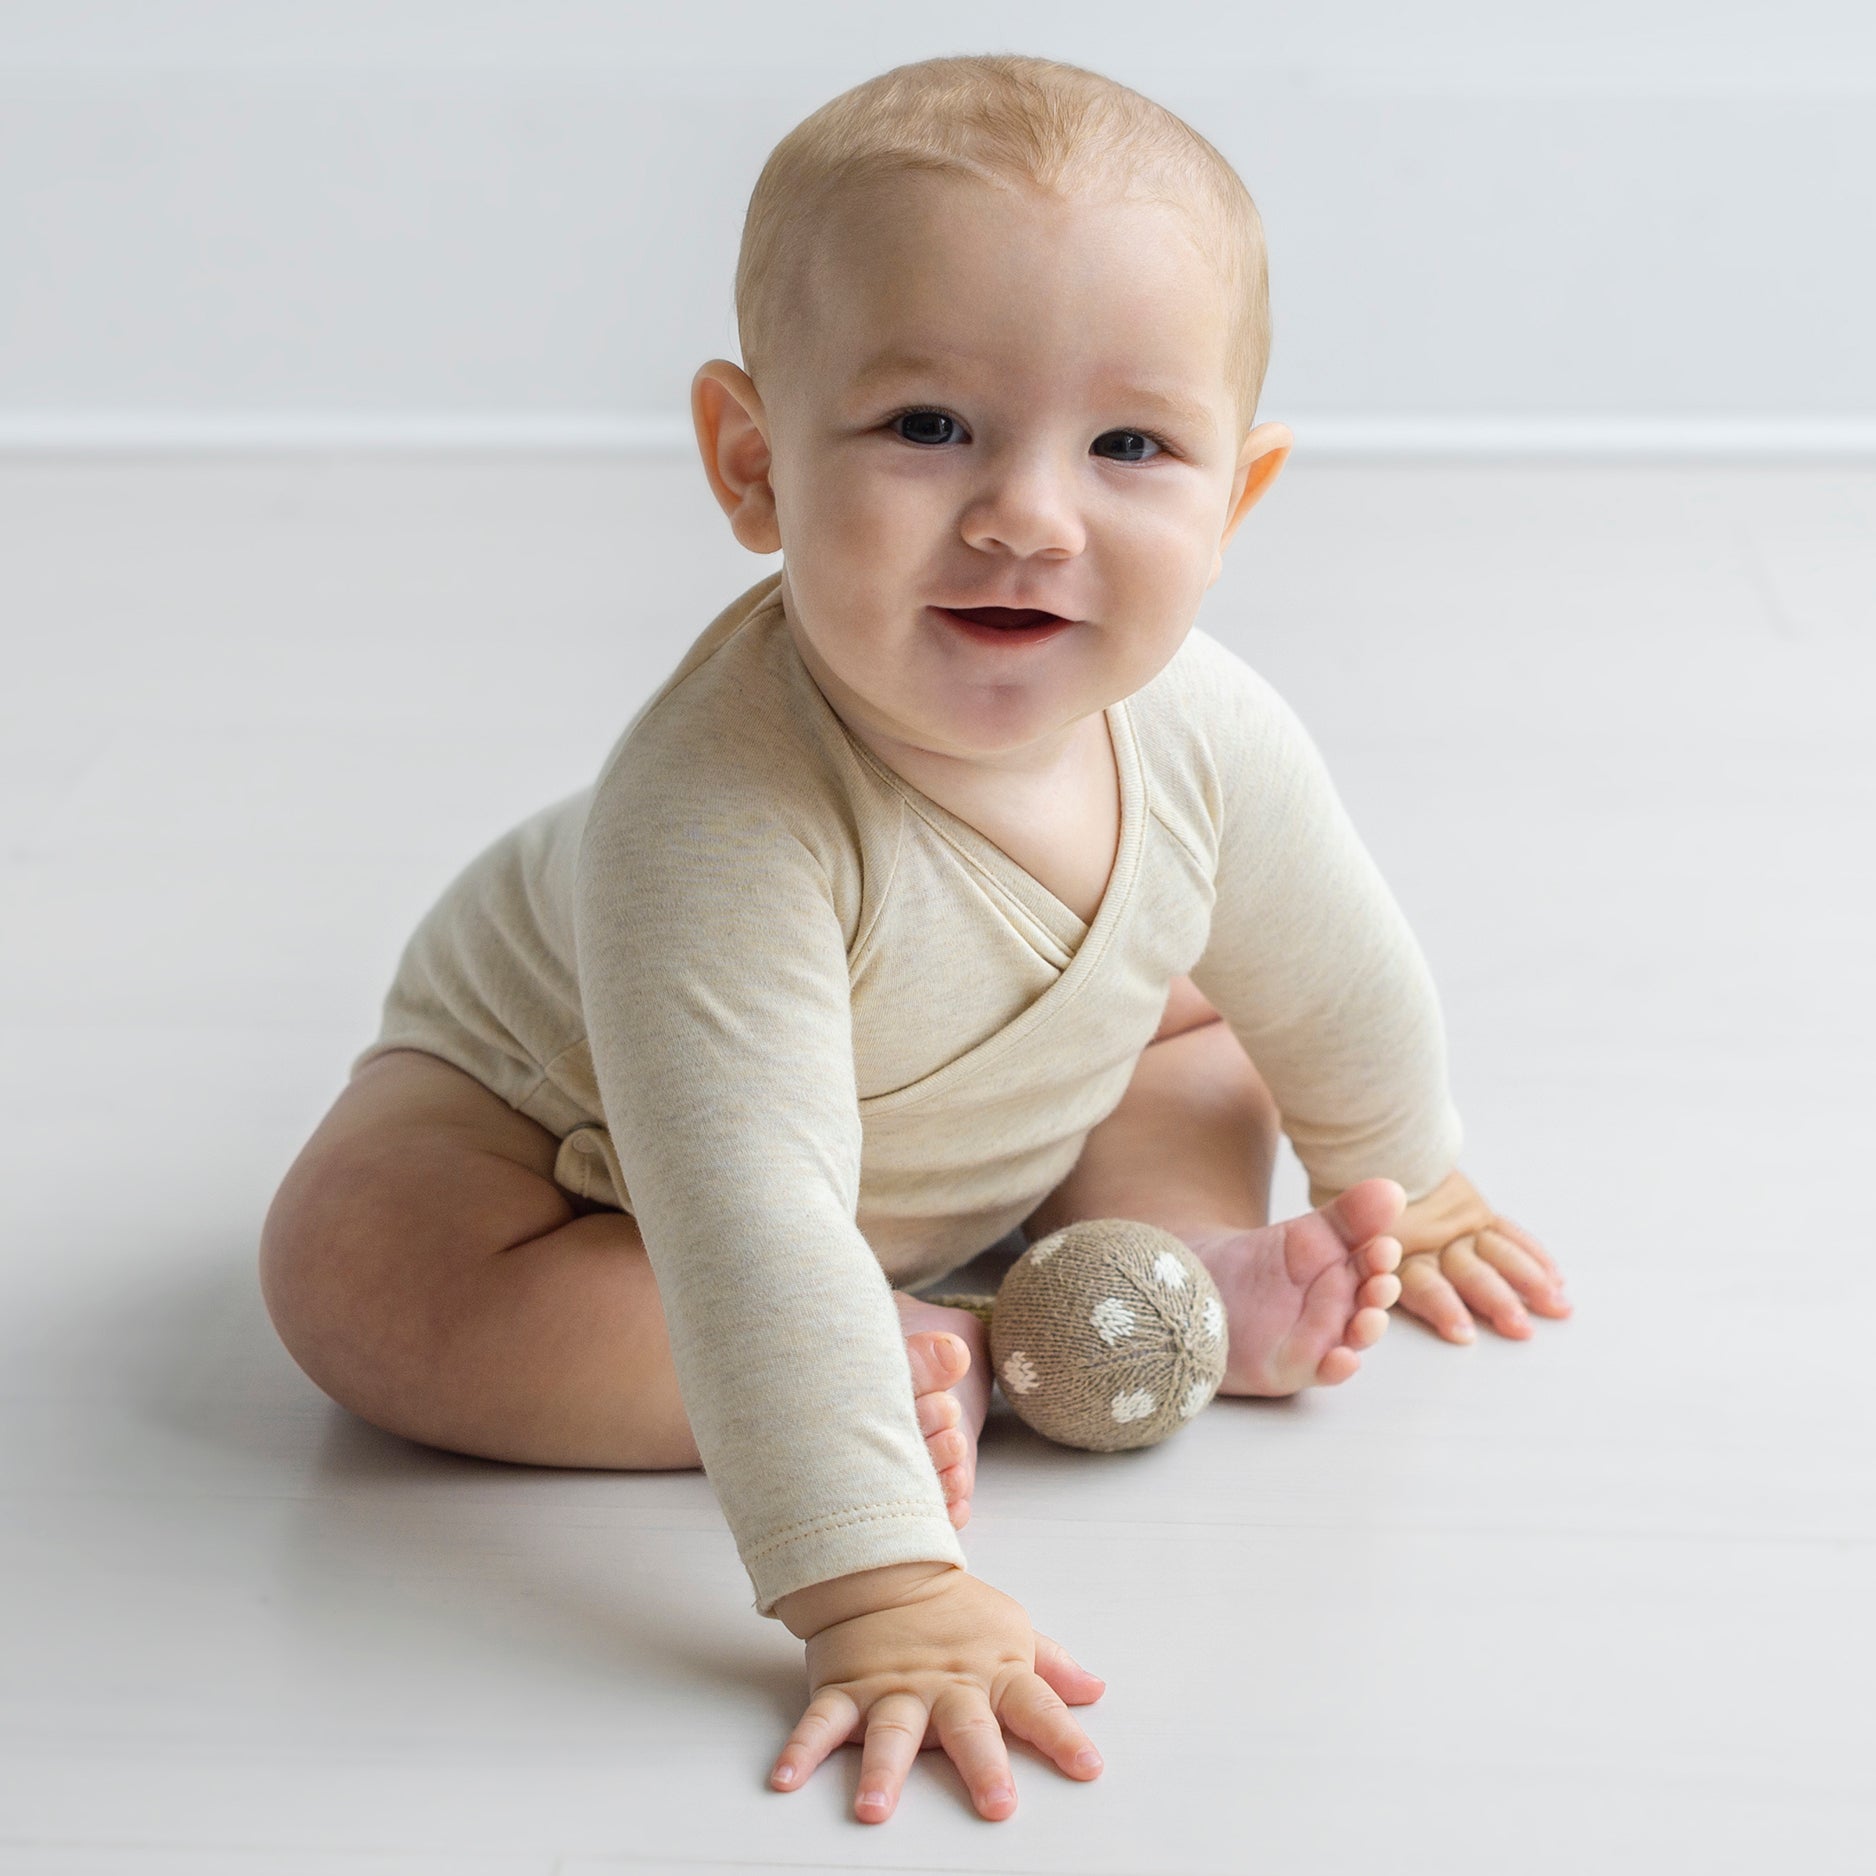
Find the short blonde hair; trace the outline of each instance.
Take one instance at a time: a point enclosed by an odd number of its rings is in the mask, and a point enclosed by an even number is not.
[[[1181,215],[1202,252],[1215,258],[1233,318],[1226,360],[1246,431],[1257,408],[1270,349],[1267,265],[1261,216],[1242,180],[1215,146],[1163,106],[1100,74],[1049,59],[1001,54],[935,58],[894,68],[835,97],[794,128],[770,153],[748,203],[735,280],[735,307],[744,367],[759,387],[783,346],[789,309],[819,221],[838,195],[884,178],[918,172],[974,178],[1001,189],[1022,182],[1064,196],[1103,192],[1160,203]]]

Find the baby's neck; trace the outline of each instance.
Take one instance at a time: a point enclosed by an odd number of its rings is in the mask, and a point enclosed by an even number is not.
[[[956,757],[872,737],[863,737],[877,758],[917,790],[975,826],[980,813],[1007,819],[1014,814],[1047,812],[1051,804],[1061,807],[1087,791],[1090,781],[1111,766],[1111,743],[1104,712],[1096,712],[1069,725],[1046,743],[999,755]]]
[[[1049,773],[1012,778],[1010,772],[957,764],[933,786],[914,774],[902,778],[992,843],[1087,924],[1094,923],[1117,858],[1121,825],[1119,774],[1115,751],[1104,713],[1097,713],[1076,726],[1076,736],[1064,758]]]

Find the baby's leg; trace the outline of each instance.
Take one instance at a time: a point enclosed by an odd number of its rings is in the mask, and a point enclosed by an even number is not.
[[[1229,1362],[1221,1393],[1279,1395],[1348,1379],[1386,1326],[1386,1309],[1398,1298],[1399,1243],[1383,1235],[1400,1212],[1401,1189],[1388,1180],[1366,1180],[1321,1210],[1275,1226],[1266,1222],[1280,1122],[1273,1098],[1231,1031],[1188,980],[1180,977],[1173,985],[1159,1032],[1144,1051],[1120,1105],[1091,1132],[1071,1173],[1023,1225],[1029,1241],[1078,1220],[1116,1216],[1156,1224],[1178,1237],[1200,1257],[1217,1283],[1228,1316]]]
[[[290,1354],[327,1394],[374,1425],[424,1443],[499,1460],[557,1466],[644,1469],[692,1468],[701,1462],[682,1405],[653,1273],[634,1219],[619,1211],[585,1207],[553,1182],[556,1138],[453,1065],[421,1051],[397,1050],[372,1059],[343,1091],[284,1179],[262,1230],[261,1283],[270,1315]],[[902,1300],[917,1409],[957,1525],[967,1520],[975,1436],[970,1395],[987,1392],[988,1360],[975,1317]],[[957,1386],[967,1397],[961,1412],[948,1391]]]

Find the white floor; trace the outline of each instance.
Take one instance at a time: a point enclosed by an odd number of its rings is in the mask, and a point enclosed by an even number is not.
[[[1274,1872],[1851,1871],[1876,1832],[1876,1480],[1868,1351],[1876,1285],[1869,1171],[1875,1158],[1876,470],[1293,465],[1238,541],[1203,616],[1304,712],[1431,958],[1445,998],[1469,1172],[1554,1248],[1573,1280],[1575,1320],[1459,1351],[1400,1321],[1352,1384],[1282,1403],[1223,1402],[1161,1449],[1108,1459],[1068,1453],[994,1420],[967,1544],[974,1565],[1110,1681],[1087,1720],[1108,1770],[1075,1786],[1020,1746],[1014,1820],[977,1820],[942,1754],[925,1754],[886,1827],[853,1822],[854,1751],[786,1797],[763,1781],[802,1695],[799,1645],[750,1611],[748,1586],[702,1476],[550,1473],[459,1459],[377,1434],[321,1397],[274,1341],[253,1275],[257,1229],[273,1188],[362,1044],[405,931],[476,845],[589,775],[631,710],[715,609],[767,569],[738,550],[689,462],[70,462],[0,466],[0,1052],[0,1876],[577,1876],[664,1869]]]

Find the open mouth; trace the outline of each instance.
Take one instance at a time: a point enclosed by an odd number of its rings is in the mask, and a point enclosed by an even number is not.
[[[1001,629],[1014,629],[1033,626],[1066,623],[1060,615],[1033,609],[1016,609],[991,606],[966,608],[943,608],[955,616],[979,624]]]

